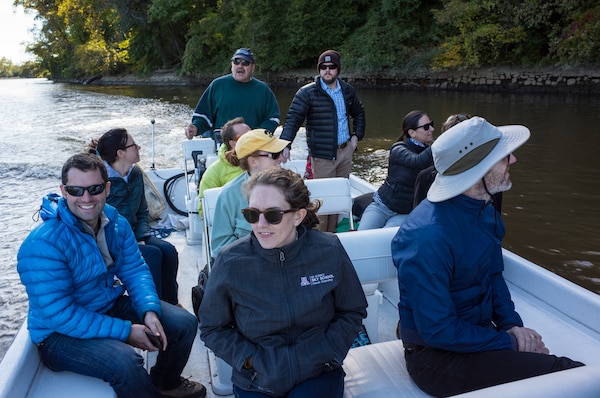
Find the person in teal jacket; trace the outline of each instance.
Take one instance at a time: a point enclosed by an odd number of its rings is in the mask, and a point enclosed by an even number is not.
[[[474,117],[458,124],[442,134],[431,146],[437,175],[426,197],[408,216],[393,239],[391,246],[393,260],[398,269],[400,327],[408,372],[417,385],[427,393],[439,397],[452,395],[583,365],[568,358],[550,355],[538,331],[525,326],[515,307],[502,273],[504,269],[501,243],[505,233],[505,227],[500,214],[491,204],[493,194],[511,189],[509,169],[516,161],[513,152],[528,140],[531,132],[524,126],[493,126],[483,118]]]
[[[199,383],[183,379],[180,375],[187,362],[197,330],[197,319],[187,311],[159,300],[151,275],[138,249],[135,237],[127,220],[105,201],[111,190],[106,169],[100,158],[91,154],[77,154],[68,159],[62,169],[61,196],[49,193],[43,200],[40,212],[43,223],[34,228],[19,248],[17,269],[29,298],[28,328],[32,341],[37,345],[43,364],[55,371],[70,371],[102,379],[109,382],[119,397],[205,397],[206,389]],[[151,342],[146,333],[158,335],[162,345],[155,365],[148,374],[144,367],[142,358],[131,346],[150,351],[159,350]]]
[[[201,96],[192,116],[192,122],[185,131],[187,139],[192,139],[198,135],[214,138],[214,130],[221,129],[227,121],[240,116],[244,118],[246,123],[253,129],[264,129],[274,132],[280,122],[280,110],[274,94],[267,84],[253,77],[254,70],[256,65],[254,55],[249,48],[239,48],[231,58],[231,73],[213,80]]]
[[[250,233],[252,228],[242,215],[241,210],[248,206],[248,202],[242,191],[242,186],[251,175],[273,167],[279,167],[284,160],[283,151],[290,142],[286,140],[282,140],[274,136],[272,132],[261,129],[255,129],[246,133],[236,142],[235,149],[227,153],[227,158],[230,163],[241,167],[245,172],[224,186],[218,197],[215,207],[215,215],[210,238],[210,243],[213,257],[216,257],[222,247]]]
[[[208,167],[202,176],[199,186],[199,199],[204,198],[204,191],[207,189],[221,187],[244,172],[239,166],[232,165],[225,157],[225,153],[235,148],[235,144],[240,137],[250,129],[242,117],[236,117],[225,124],[221,133],[223,143],[219,149],[218,154],[218,159]],[[199,201],[199,212],[202,216],[202,208],[201,201]]]

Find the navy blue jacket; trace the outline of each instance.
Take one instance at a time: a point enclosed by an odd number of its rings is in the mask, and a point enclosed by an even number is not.
[[[502,273],[504,268],[501,247],[501,242],[505,232],[505,226],[498,212],[490,204],[461,195],[448,200],[436,204],[425,199],[411,212],[392,241],[392,252],[393,260],[398,269],[400,297],[399,308],[403,341],[455,352],[473,352],[513,349],[512,339],[506,331],[514,326],[524,326],[516,311]]]

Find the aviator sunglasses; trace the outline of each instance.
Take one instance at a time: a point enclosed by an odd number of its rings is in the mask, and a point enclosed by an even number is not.
[[[254,208],[245,208],[241,210],[244,217],[247,222],[251,224],[258,223],[260,214],[263,214],[266,221],[270,224],[276,225],[281,222],[284,214],[293,212],[298,210],[297,209],[281,210],[272,210],[260,211]]]
[[[249,61],[238,58],[235,58],[233,61],[234,65],[239,65],[241,64],[243,66],[249,66],[250,64],[250,62]]]
[[[430,122],[423,125],[419,126],[413,129],[416,130],[422,127],[425,131],[428,131],[430,128],[431,126],[433,129],[434,125],[434,123],[435,122],[431,121]]]
[[[106,182],[101,184],[97,184],[85,187],[77,186],[64,186],[65,191],[70,195],[76,197],[82,197],[86,190],[90,195],[94,196],[104,192],[106,186]]]

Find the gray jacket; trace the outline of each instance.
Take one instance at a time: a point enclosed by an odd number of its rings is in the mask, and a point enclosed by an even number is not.
[[[199,311],[201,336],[207,347],[233,367],[233,383],[240,388],[279,396],[284,395],[299,383],[319,375],[324,371],[341,365],[366,316],[366,300],[358,278],[351,262],[336,235],[307,229],[301,226],[298,230],[298,239],[285,247],[274,249],[263,249],[252,234],[238,240],[221,250],[208,280],[206,292]],[[243,366],[248,357],[253,357],[253,368],[246,370]]]

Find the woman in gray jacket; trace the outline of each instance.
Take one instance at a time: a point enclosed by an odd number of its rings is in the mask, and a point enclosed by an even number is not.
[[[250,206],[241,212],[252,227],[252,233],[224,248],[217,258],[207,284],[206,292],[199,311],[201,336],[207,347],[233,367],[233,389],[236,397],[343,397],[344,373],[341,365],[366,316],[366,299],[352,263],[336,235],[317,231],[314,227],[318,222],[316,212],[321,203],[310,202],[309,192],[300,175],[287,169],[273,168],[252,176],[245,186]]]

